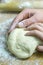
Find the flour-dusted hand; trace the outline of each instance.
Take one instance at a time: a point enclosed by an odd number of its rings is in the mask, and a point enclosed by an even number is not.
[[[33,24],[26,28],[28,29],[25,30],[29,30],[29,32],[25,34],[28,35],[32,35],[36,36],[42,40],[43,42],[43,23],[35,23]],[[43,52],[43,46],[38,46],[37,49],[38,50]]]
[[[43,9],[24,9],[23,11],[19,13],[13,21],[11,27],[9,31],[9,34],[18,24],[18,27],[26,27],[33,23],[38,22],[43,22]]]
[[[21,13],[17,15],[17,16],[13,21],[11,26],[9,30],[9,34],[16,26],[25,28],[30,26],[31,25],[35,23],[43,23],[43,9],[24,9]],[[33,34],[39,37],[39,38],[43,40],[43,31],[42,33],[43,28],[42,30],[43,26],[41,26],[37,25],[35,30],[31,31],[32,33],[29,35],[33,35]],[[43,51],[43,46],[38,46],[38,50],[41,51]],[[34,29],[34,26],[33,27]],[[37,29],[39,30],[36,30]]]

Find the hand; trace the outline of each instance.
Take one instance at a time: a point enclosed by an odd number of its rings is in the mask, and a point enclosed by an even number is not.
[[[28,35],[32,35],[36,36],[42,40],[43,42],[43,23],[35,23],[33,24],[26,28],[28,29],[25,30],[29,30],[29,32],[25,34]],[[38,45],[37,50],[43,52],[43,46],[39,46]]]
[[[43,9],[26,9],[22,11],[20,14],[17,15],[17,17],[13,20],[11,27],[9,30],[9,33],[18,25],[18,27],[27,27],[30,26],[32,24],[41,22],[40,23],[43,23]],[[43,46],[38,46],[38,48],[37,48],[39,51],[43,51]],[[38,34],[36,36],[37,36]],[[36,30],[35,30],[36,31]],[[40,33],[41,34],[41,33]],[[42,35],[41,35],[42,36]],[[43,40],[43,39],[42,39]]]
[[[27,27],[33,23],[38,22],[43,22],[43,9],[24,9],[21,13],[17,15],[17,16],[13,21],[11,26],[9,30],[9,34],[16,26],[21,27]]]

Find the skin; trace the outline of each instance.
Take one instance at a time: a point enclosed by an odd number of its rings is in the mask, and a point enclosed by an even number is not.
[[[22,27],[27,29],[25,30],[29,30],[29,32],[25,34],[28,35],[33,35],[39,37],[43,42],[43,9],[24,9],[23,11],[19,13],[15,19],[13,21],[8,33],[10,33],[13,29],[17,27]],[[38,51],[43,52],[43,46],[38,46],[37,49]]]

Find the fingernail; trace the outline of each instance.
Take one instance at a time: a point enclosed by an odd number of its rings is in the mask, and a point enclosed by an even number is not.
[[[24,27],[23,23],[21,22],[19,23],[18,24],[19,27]]]

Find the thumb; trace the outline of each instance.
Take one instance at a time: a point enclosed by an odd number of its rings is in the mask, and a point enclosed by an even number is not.
[[[36,16],[32,16],[32,17],[24,20],[17,24],[19,25],[16,26],[21,27],[26,27],[36,22],[38,22],[38,20],[34,17]]]

